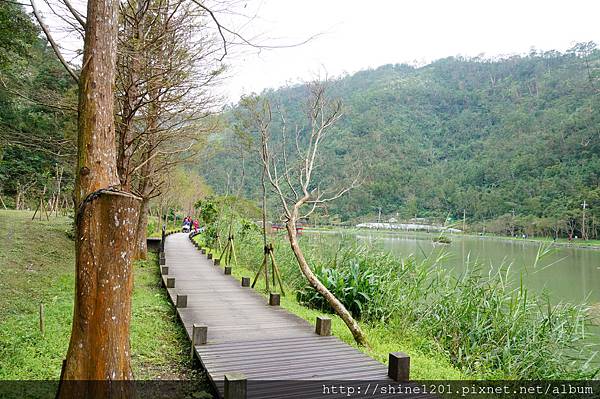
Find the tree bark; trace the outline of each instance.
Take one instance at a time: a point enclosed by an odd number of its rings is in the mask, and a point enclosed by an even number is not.
[[[132,222],[137,220],[138,198],[130,194],[110,191],[103,193],[93,201],[87,202],[78,217],[77,238],[78,248],[77,252],[76,295],[72,332],[59,393],[59,398],[130,398],[132,386],[124,383],[112,384],[99,382],[130,380],[133,378],[130,362],[129,330],[131,315],[131,296],[133,285],[133,273],[129,255],[134,247],[134,243],[131,239],[135,232],[135,226]]]
[[[286,228],[291,248],[296,258],[302,272],[314,289],[322,295],[332,308],[336,314],[340,316],[351,332],[355,340],[359,345],[368,346],[368,342],[366,337],[359,326],[350,313],[345,307],[319,280],[312,271],[308,264],[298,243],[296,229],[296,218],[292,216],[292,218],[287,221]]]
[[[148,222],[149,200],[148,198],[142,198],[141,202],[140,209],[135,235],[136,239],[135,240],[136,246],[134,259],[147,259],[147,230]]]
[[[73,323],[70,342],[61,377],[57,398],[124,398],[131,397],[131,385],[113,383],[117,380],[129,380],[133,377],[130,365],[129,332],[133,278],[131,263],[132,240],[138,215],[139,199],[131,194],[120,192],[116,164],[113,92],[116,52],[118,0],[88,0],[83,59],[79,88],[78,148],[76,184],[74,194],[77,227],[76,246],[76,284]]]

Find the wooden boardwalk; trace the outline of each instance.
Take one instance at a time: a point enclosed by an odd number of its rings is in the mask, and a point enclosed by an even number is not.
[[[169,269],[163,280],[175,278],[174,287],[166,290],[175,305],[178,295],[187,297],[187,304],[177,308],[178,314],[191,340],[194,323],[207,326],[207,344],[194,346],[194,350],[222,398],[224,395],[224,374],[241,373],[247,378],[248,397],[299,397],[300,387],[293,388],[287,381],[364,380],[385,381],[394,384],[387,376],[387,367],[332,336],[318,336],[313,325],[277,306],[269,306],[266,298],[250,288],[242,287],[240,281],[229,275],[224,275],[223,267],[217,266],[191,244],[187,234],[175,233],[165,239],[165,266]],[[318,396],[313,391],[308,397],[324,396],[320,391]],[[253,381],[260,381],[262,385],[253,386]]]

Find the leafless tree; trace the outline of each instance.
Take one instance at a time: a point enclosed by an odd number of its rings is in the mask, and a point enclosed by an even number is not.
[[[118,169],[122,187],[135,193],[142,198],[140,217],[137,227],[136,238],[138,249],[136,257],[146,258],[146,230],[150,199],[160,195],[166,177],[172,168],[193,158],[204,140],[207,132],[214,130],[215,124],[211,115],[218,110],[219,98],[213,95],[211,90],[219,80],[224,68],[223,64],[215,59],[215,53],[221,50],[208,30],[206,11],[192,2],[180,0],[141,0],[124,3],[121,9],[122,20],[118,64],[116,105]]]
[[[314,273],[308,263],[298,242],[296,226],[299,220],[309,217],[317,208],[337,199],[359,184],[359,178],[355,177],[350,184],[338,189],[323,189],[319,183],[315,183],[315,176],[319,163],[318,155],[320,146],[331,131],[331,127],[343,116],[341,101],[328,99],[326,92],[326,83],[314,82],[309,85],[309,100],[307,104],[307,128],[296,127],[293,133],[292,154],[288,153],[287,124],[284,113],[280,111],[282,140],[278,151],[272,148],[271,132],[272,112],[270,104],[265,99],[245,102],[261,139],[261,159],[266,177],[280,202],[291,248],[302,272],[313,288],[323,296],[332,308],[343,320],[353,335],[355,341],[361,345],[367,345],[367,340],[359,325],[342,303],[333,295]]]

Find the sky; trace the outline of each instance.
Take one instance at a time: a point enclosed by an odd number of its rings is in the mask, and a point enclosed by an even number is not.
[[[368,1],[340,0],[252,0],[240,3],[240,10],[252,19],[237,16],[225,21],[238,29],[244,37],[264,45],[296,44],[317,35],[306,44],[289,48],[263,49],[237,48],[228,59],[230,71],[222,89],[233,103],[243,94],[326,76],[338,76],[391,63],[425,64],[437,59],[453,55],[474,56],[483,54],[488,57],[527,53],[532,47],[541,50],[566,50],[578,42],[589,41],[600,42],[600,25],[597,21],[600,10],[600,1],[596,0],[405,0],[372,0]]]
[[[493,57],[527,53],[533,48],[540,50],[566,50],[578,42],[594,41],[600,44],[600,25],[597,21],[600,11],[600,0],[301,0],[206,0],[223,24],[255,44],[276,48],[259,50],[248,46],[229,46],[226,61],[229,65],[228,75],[218,89],[228,102],[237,102],[240,95],[327,76],[334,77],[391,63],[408,63],[414,65],[423,65],[437,59],[455,55]],[[71,50],[82,47],[81,38],[61,35],[61,21],[46,8],[43,1],[38,0],[39,6],[60,43],[65,47],[67,57],[77,63],[78,55]],[[79,10],[85,12],[85,0],[72,0]],[[306,44],[290,47],[308,40]],[[225,4],[226,12],[220,9]]]

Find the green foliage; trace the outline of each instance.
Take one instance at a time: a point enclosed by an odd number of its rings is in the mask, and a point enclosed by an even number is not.
[[[422,330],[435,338],[457,366],[468,374],[501,379],[548,379],[591,378],[597,371],[580,367],[589,359],[581,358],[583,342],[578,338],[585,334],[587,307],[562,304],[551,306],[547,297],[530,295],[522,286],[516,290],[510,288],[501,271],[491,277],[483,276],[476,270],[457,278],[448,278],[437,288],[439,295],[429,306],[420,308],[421,315],[415,320]]]
[[[217,206],[211,197],[198,201],[194,204],[195,208],[200,210],[201,219],[204,224],[208,225],[213,224],[216,220],[218,213]]]
[[[315,274],[318,278],[344,305],[352,314],[356,318],[360,319],[363,314],[363,310],[368,306],[370,313],[374,313],[372,309],[371,299],[377,294],[380,282],[378,278],[364,261],[358,261],[354,260],[346,267],[329,267],[317,266],[314,270]],[[333,311],[323,297],[308,284],[305,287],[297,292],[297,300],[303,305],[331,312]]]
[[[446,58],[418,68],[405,65],[388,65],[331,81],[329,95],[343,99],[346,114],[333,129],[319,156],[322,167],[315,179],[323,187],[333,186],[347,177],[350,168],[361,166],[365,178],[361,187],[327,206],[328,221],[335,220],[335,214],[345,221],[375,216],[379,206],[384,215],[407,219],[415,216],[444,218],[449,214],[455,220],[461,220],[464,209],[469,223],[500,218],[515,211],[525,233],[566,236],[572,224],[580,237],[582,201],[598,197],[600,149],[596,128],[600,122],[600,79],[600,52],[593,43],[583,43],[566,52],[536,52],[504,59]],[[287,126],[299,126],[302,140],[306,132],[305,116],[301,111],[307,95],[306,85],[300,85],[262,93],[286,112]],[[227,173],[240,161],[233,152],[223,152],[206,168],[206,179],[218,191],[227,187]],[[246,164],[244,195],[250,198],[260,198],[260,164]],[[273,148],[280,146],[279,121],[273,118]],[[238,137],[231,132],[213,141],[224,147]],[[600,221],[600,202],[588,208],[588,213]],[[288,141],[290,155],[295,152],[293,138]],[[240,124],[235,113],[230,115],[232,125]],[[589,230],[599,235],[600,223],[593,228]],[[511,229],[504,224],[504,234]]]
[[[62,168],[64,172],[61,188],[64,194],[72,189],[74,177],[72,163],[75,154],[76,106],[77,86],[64,69],[45,40],[40,38],[39,30],[21,6],[8,2],[0,2],[0,77],[2,81],[0,88],[0,193],[11,197],[21,191],[30,198],[38,196],[46,185],[47,193],[52,192],[56,167]]]
[[[72,219],[65,217],[52,218],[48,221],[31,221],[32,212],[0,210],[0,263],[2,267],[3,278],[0,282],[0,291],[8,294],[0,297],[0,380],[58,380],[63,360],[67,350],[72,325],[75,276],[75,256],[73,243],[64,232],[72,228]],[[156,257],[152,255],[148,261],[137,262],[134,267],[135,286],[133,291],[131,334],[132,368],[137,380],[172,379],[192,379],[206,388],[208,384],[198,374],[189,358],[189,343],[184,329],[178,322],[176,312],[159,283],[160,275]],[[46,331],[43,337],[38,328],[40,303],[45,303]]]

